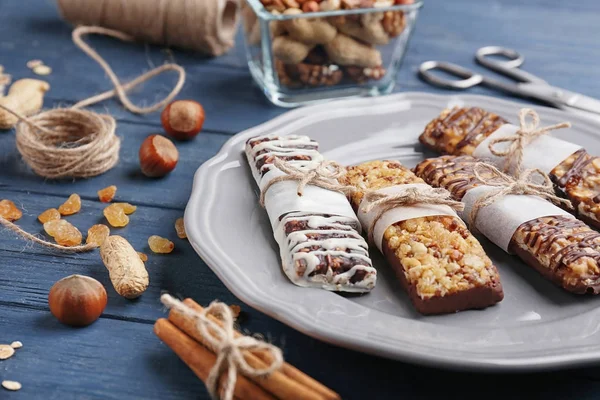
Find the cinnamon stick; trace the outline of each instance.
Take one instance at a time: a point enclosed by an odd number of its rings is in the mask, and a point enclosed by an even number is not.
[[[171,348],[186,365],[205,383],[211,369],[216,361],[216,355],[192,338],[183,332],[166,319],[162,318],[157,320],[154,326],[154,332],[167,346]],[[242,375],[238,374],[234,391],[234,396],[239,399],[276,400],[276,398],[257,385],[253,382]],[[222,375],[223,381],[226,377],[226,373]]]
[[[341,400],[340,395],[288,363],[284,362],[279,372],[291,380],[319,395],[321,399],[328,400]],[[250,362],[258,361],[263,363],[255,365],[261,368],[272,363],[271,355],[265,351],[256,351],[251,353],[253,361],[251,361],[247,356],[246,360],[251,366]],[[172,308],[168,319],[184,331],[183,325],[189,324],[181,321],[182,316]],[[203,311],[203,307],[188,297],[182,302],[187,306],[199,312]],[[221,325],[222,321],[209,314],[209,318]],[[293,397],[281,397],[282,399],[287,398],[300,399],[298,393],[294,393]],[[235,335],[236,338],[243,335],[236,330]],[[192,336],[196,339],[200,341],[196,336]],[[271,377],[276,375],[272,373]],[[305,397],[308,399],[313,397]],[[263,380],[268,380],[269,378]]]
[[[279,371],[276,371],[267,377],[247,377],[279,399],[318,400],[325,400],[325,398],[318,393],[290,378]],[[197,331],[195,321],[187,317],[177,310],[172,308],[168,320],[181,330],[205,346],[209,347],[209,345],[204,337]],[[252,367],[258,369],[268,368],[268,364],[263,361],[250,352],[244,351],[244,357],[247,363]]]

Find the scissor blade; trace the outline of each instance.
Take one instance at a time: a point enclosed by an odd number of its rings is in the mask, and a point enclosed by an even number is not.
[[[558,107],[563,108],[566,106],[596,114],[600,114],[600,100],[595,99],[581,94],[553,86],[535,83],[523,83],[518,85],[519,89],[522,93],[534,98],[553,104]]]
[[[600,114],[600,100],[595,99],[584,95],[579,94],[575,94],[570,97],[566,104],[571,107],[590,112]]]

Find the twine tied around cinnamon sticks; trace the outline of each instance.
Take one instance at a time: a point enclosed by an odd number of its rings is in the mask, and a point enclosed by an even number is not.
[[[297,195],[302,197],[305,186],[309,184],[328,190],[339,192],[346,195],[353,193],[356,189],[352,186],[340,184],[338,180],[342,178],[346,172],[344,167],[332,161],[325,160],[317,164],[310,168],[303,169],[297,168],[279,158],[275,157],[273,165],[286,174],[274,178],[261,190],[260,199],[261,206],[265,207],[265,198],[267,190],[276,183],[286,181],[298,181]]]
[[[160,301],[167,307],[178,311],[184,315],[195,320],[198,333],[204,338],[210,349],[217,355],[217,359],[206,381],[207,389],[213,399],[229,400],[233,399],[238,370],[246,376],[255,377],[265,377],[282,367],[283,361],[282,350],[273,345],[249,336],[235,335],[234,320],[230,307],[225,304],[214,300],[209,306],[200,312],[189,307],[182,302],[167,294],[163,294]],[[243,354],[243,350],[265,351],[270,354],[272,362],[264,368],[255,368],[248,364]],[[226,370],[227,376],[220,395],[218,386],[219,379]],[[222,325],[216,322],[210,316],[220,318]]]
[[[366,204],[362,209],[363,212],[368,213],[375,208],[379,207],[378,211],[368,229],[368,238],[370,242],[373,242],[374,227],[385,213],[397,207],[404,206],[413,206],[419,204],[446,205],[455,210],[461,211],[465,208],[463,203],[451,199],[451,193],[445,189],[441,188],[423,187],[424,188],[410,187],[401,193],[391,194],[386,194],[375,191],[369,191],[365,193],[363,200]]]
[[[551,181],[547,174],[538,169],[530,169],[525,171],[516,178],[504,173],[494,166],[483,162],[479,162],[474,165],[473,171],[475,176],[483,185],[496,187],[497,189],[489,192],[477,199],[472,208],[469,217],[470,230],[476,231],[476,219],[480,210],[507,195],[529,195],[538,196],[546,199],[556,204],[559,203],[571,207],[571,202],[556,195]],[[542,177],[542,183],[535,183],[535,176]],[[489,173],[487,177],[482,176],[485,172]]]
[[[503,172],[509,172],[511,164],[514,164],[514,173],[520,172],[523,156],[524,148],[537,138],[548,133],[553,130],[571,127],[570,122],[565,122],[545,127],[539,127],[540,120],[539,115],[532,109],[524,108],[518,113],[520,126],[514,135],[491,140],[488,147],[492,154],[499,157],[506,157]],[[509,145],[504,151],[495,147],[502,143],[509,143]],[[528,122],[526,117],[531,117],[532,121]]]

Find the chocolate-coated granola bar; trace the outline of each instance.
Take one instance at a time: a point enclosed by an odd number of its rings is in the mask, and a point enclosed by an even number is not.
[[[386,229],[383,236],[382,250],[417,310],[424,314],[450,313],[468,309],[482,309],[503,300],[503,292],[498,272],[475,237],[469,232],[459,217],[447,215],[414,218],[395,223]],[[374,161],[347,168],[346,183],[354,186],[359,190],[350,198],[354,207],[357,211],[366,190],[376,190],[391,186],[425,182],[414,175],[409,169],[394,161]]]
[[[454,108],[444,111],[427,125],[419,140],[428,147],[442,154],[455,155],[472,155],[477,146],[501,126],[509,122],[502,117],[477,107]],[[588,154],[585,150],[581,149],[572,154],[550,171],[549,175],[559,193],[567,197],[575,208],[579,218],[596,228],[600,228],[600,158]],[[539,154],[540,158],[544,158],[544,154]]]
[[[324,213],[297,209],[275,216],[277,222],[273,234],[279,246],[283,270],[292,282],[300,286],[311,286],[336,291],[359,292],[369,292],[376,284],[376,272],[369,257],[367,243],[360,234],[360,224],[357,219],[344,214]],[[251,138],[246,144],[246,155],[258,187],[264,187],[265,181],[271,179],[273,173],[282,172],[273,164],[276,157],[300,169],[312,166],[322,161],[323,157],[318,151],[318,143],[306,136],[284,136],[269,135]],[[298,196],[296,188],[292,188],[285,196]],[[344,205],[352,212],[351,208],[344,196],[340,195]],[[267,206],[267,212],[271,214],[275,211]],[[269,190],[275,190],[277,186],[273,185]]]
[[[580,294],[589,293],[598,294],[600,290],[600,234],[579,220],[564,216],[550,216],[533,219],[520,225],[512,236],[509,251],[515,254],[545,277],[568,291]],[[415,173],[432,186],[445,188],[452,193],[453,198],[460,201],[469,190],[483,184],[474,176],[473,167],[478,160],[470,156],[444,156],[423,161],[415,167]],[[484,179],[491,178],[483,174]]]

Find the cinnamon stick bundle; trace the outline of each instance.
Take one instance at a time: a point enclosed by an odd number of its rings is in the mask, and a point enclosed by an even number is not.
[[[341,397],[336,393],[286,362],[282,363],[281,367],[266,377],[259,377],[245,376],[240,372],[235,383],[234,394],[236,399],[266,399],[331,400],[337,400]],[[192,318],[176,308],[172,308],[167,319],[162,318],[157,321],[154,327],[155,334],[180,357],[205,384],[208,376],[216,361],[217,356],[210,348],[210,344],[197,328],[197,322]],[[261,350],[255,351],[243,350],[242,354],[247,364],[253,368],[260,370],[265,369],[273,362],[272,355],[267,351]],[[191,299],[184,299],[183,304],[193,311],[202,313],[205,309]],[[224,323],[209,313],[208,318],[222,327]],[[227,374],[223,373],[219,381],[221,386]],[[242,334],[235,330],[234,337],[239,338]]]

